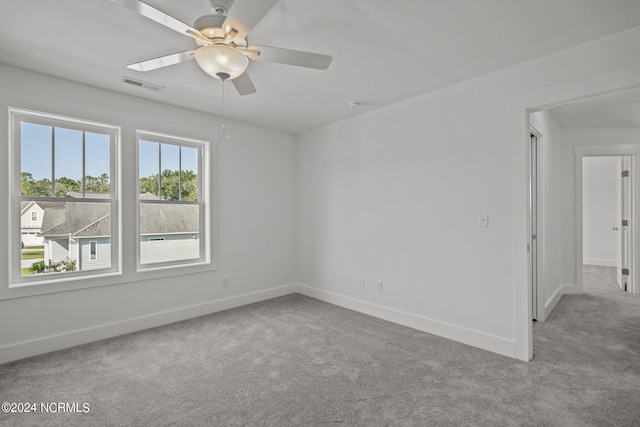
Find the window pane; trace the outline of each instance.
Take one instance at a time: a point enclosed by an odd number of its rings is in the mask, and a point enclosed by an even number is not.
[[[141,140],[139,142],[139,178],[140,194],[142,199],[148,198],[158,199],[159,191],[158,175],[159,173],[159,143]]]
[[[110,193],[111,188],[110,181],[110,135],[87,132],[85,134],[85,190],[87,193],[106,194]]]
[[[51,181],[52,173],[52,127],[22,122],[20,124],[21,149],[21,194],[29,196],[52,196],[52,185]]]
[[[82,170],[83,166],[82,137],[82,131],[68,129],[56,127],[54,131],[55,135],[55,195],[58,197],[82,197]]]
[[[93,260],[97,259],[97,241],[91,241],[90,244],[90,259]]]
[[[13,153],[12,162],[21,166],[11,177],[10,187],[19,194],[13,194],[13,211],[20,221],[12,221],[10,246],[17,256],[12,257],[11,276],[12,284],[28,285],[67,281],[66,276],[79,276],[81,272],[88,272],[87,276],[119,270],[117,219],[112,220],[112,211],[117,201],[117,192],[111,192],[114,166],[112,155],[115,151],[119,132],[117,128],[98,123],[9,108],[9,115],[16,131],[10,134]],[[22,187],[18,193],[18,181]],[[81,281],[75,287],[82,287]]]
[[[166,200],[180,200],[179,172],[180,168],[180,146],[169,144],[161,144],[161,199]]]
[[[33,226],[37,234],[22,237],[25,247],[22,251],[22,276],[27,276],[102,269],[111,268],[111,203],[81,202],[45,202],[33,201],[43,212],[40,223]],[[28,238],[29,242],[24,241]]]
[[[140,264],[149,264],[196,259],[200,258],[199,223],[199,206],[193,204],[159,203],[140,203]]]
[[[191,201],[198,201],[198,150],[195,148],[182,146],[181,149],[181,162],[182,200]]]

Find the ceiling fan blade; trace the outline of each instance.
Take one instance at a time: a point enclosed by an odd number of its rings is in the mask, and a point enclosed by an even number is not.
[[[227,17],[223,24],[222,28],[233,39],[242,39],[246,38],[248,34],[279,0],[257,0],[253,1],[247,0],[236,0],[231,7]]]
[[[231,80],[231,81],[238,92],[242,96],[251,94],[256,93],[256,89],[254,85],[246,71],[244,73],[237,77]]]
[[[189,36],[207,43],[210,43],[210,39],[201,34],[198,30],[167,14],[153,7],[142,1],[136,0],[111,0],[111,2],[118,4],[134,11],[145,17],[161,24],[181,34]]]
[[[246,51],[247,56],[255,60],[272,62],[298,66],[302,67],[326,70],[329,66],[332,60],[332,56],[308,52],[279,48],[264,46],[250,46]]]
[[[127,65],[127,68],[144,72],[154,70],[160,68],[165,67],[194,59],[195,50],[186,51],[164,56],[147,60],[137,63]]]

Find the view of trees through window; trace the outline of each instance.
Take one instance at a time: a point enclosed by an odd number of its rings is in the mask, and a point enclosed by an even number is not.
[[[21,195],[26,196],[42,196],[69,197],[71,193],[76,193],[76,198],[83,193],[94,193],[109,194],[111,190],[109,174],[110,170],[110,140],[109,135],[61,127],[23,122],[20,124],[21,136]]]
[[[27,118],[21,116],[16,118],[19,124],[20,175],[15,177],[20,179],[20,209],[21,236],[20,277],[48,275],[77,271],[100,270],[111,268],[114,248],[112,244],[112,204],[114,197],[111,192],[112,150],[115,135],[111,129],[104,129],[99,125],[86,125],[59,119]]]
[[[167,169],[158,174],[140,178],[140,194],[148,193],[155,195],[164,200],[175,200],[198,201],[197,186],[197,174],[192,171],[179,171]],[[180,192],[180,184],[182,181],[182,192]]]
[[[13,162],[20,167],[12,175],[11,185],[17,196],[12,208],[19,220],[13,223],[13,246],[19,256],[13,266],[12,278],[22,282],[46,282],[46,277],[82,272],[82,276],[118,269],[119,231],[121,219],[118,214],[117,149],[119,129],[114,126],[58,116],[11,109],[13,127],[12,143],[15,148]],[[201,194],[200,184],[206,142],[144,132],[145,137],[137,139],[138,151],[138,265],[143,268],[201,262],[206,256],[204,221],[206,195]]]
[[[150,266],[169,263],[190,262],[202,258],[202,248],[200,222],[203,207],[199,195],[199,165],[200,149],[177,137],[159,137],[156,141],[154,135],[146,135],[138,140],[139,160],[139,265]]]
[[[23,195],[36,196],[51,196],[52,190],[52,180],[45,178],[35,180],[31,172],[22,172],[21,181],[21,191]],[[98,177],[85,176],[85,191],[88,193],[110,193],[110,182],[108,174],[104,173]],[[69,192],[82,193],[82,181],[78,179],[76,180],[67,177],[56,179],[55,192],[55,197],[67,197]]]
[[[139,140],[139,176],[140,194],[149,194],[157,196],[161,200],[198,201],[198,150],[192,147],[149,141]]]

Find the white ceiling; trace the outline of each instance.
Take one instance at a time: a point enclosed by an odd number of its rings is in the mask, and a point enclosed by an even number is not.
[[[551,108],[549,110],[560,127],[564,129],[581,128],[640,128],[640,88],[625,90]]]
[[[334,60],[327,72],[269,63],[252,62],[248,70],[259,93],[241,97],[231,87],[230,116],[243,121],[289,132],[296,133],[440,88],[464,80],[640,25],[640,0],[281,0],[249,34],[250,43],[330,54]],[[99,87],[214,114],[222,115],[221,82],[205,75],[193,61],[145,73],[128,70],[126,64],[194,48],[192,40],[107,0],[0,0],[0,62],[61,77]],[[208,0],[147,0],[150,4],[189,24],[210,11]],[[121,81],[123,75],[166,87],[161,93],[124,85]],[[364,105],[355,111],[349,108],[348,101],[362,101]]]

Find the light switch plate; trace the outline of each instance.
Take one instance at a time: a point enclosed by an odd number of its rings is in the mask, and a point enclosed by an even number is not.
[[[478,227],[483,228],[488,228],[489,224],[489,214],[486,212],[482,212],[478,213]]]

